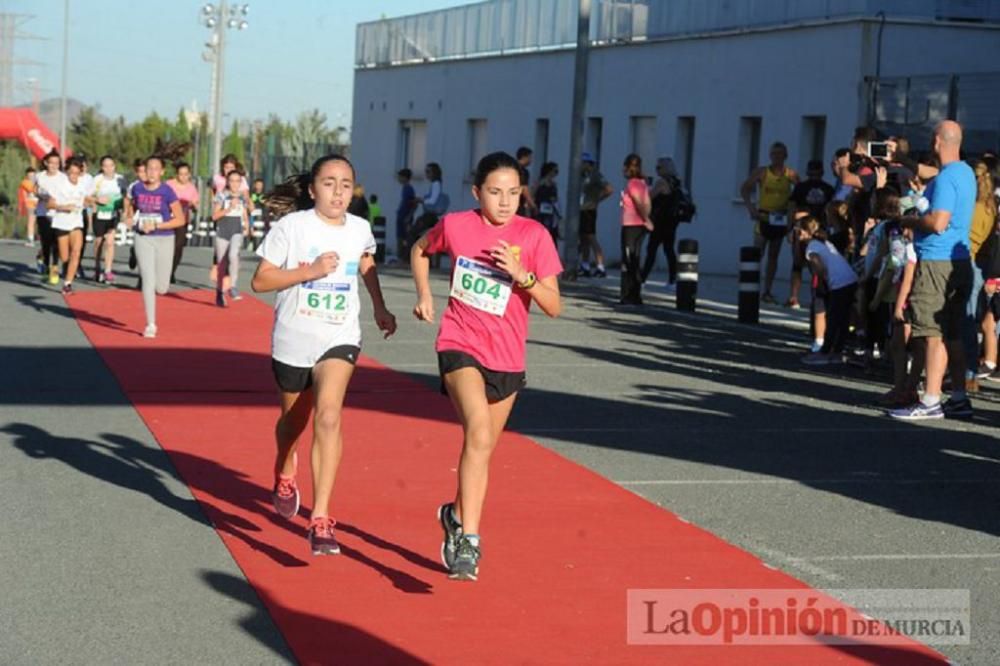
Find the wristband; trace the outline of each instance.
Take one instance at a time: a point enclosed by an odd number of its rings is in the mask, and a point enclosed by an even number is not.
[[[532,288],[537,282],[536,275],[532,272],[528,272],[526,279],[522,282],[518,283],[518,286],[522,289],[527,290]]]

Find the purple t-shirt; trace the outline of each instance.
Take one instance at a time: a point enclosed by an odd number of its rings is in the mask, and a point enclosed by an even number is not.
[[[173,202],[178,201],[178,197],[171,187],[165,183],[161,183],[159,187],[154,190],[149,190],[144,183],[136,183],[132,193],[133,204],[137,211],[144,214],[159,214],[164,222],[168,222],[173,218],[170,208]],[[175,233],[173,229],[155,231],[146,235],[157,236],[171,236]]]

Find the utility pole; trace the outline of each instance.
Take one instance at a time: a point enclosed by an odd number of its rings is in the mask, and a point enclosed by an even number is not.
[[[221,159],[221,149],[223,132],[222,121],[223,80],[224,74],[226,25],[227,4],[225,0],[220,1],[219,11],[222,18],[216,27],[216,51],[214,79],[215,83],[213,105],[213,124],[214,128],[210,168],[210,172],[216,168]]]
[[[581,197],[581,163],[587,88],[591,0],[579,0],[572,111],[568,176],[565,234],[563,252],[564,278],[571,281],[577,279],[578,263],[578,232]]]
[[[68,60],[69,36],[69,0],[64,0],[63,56],[61,88],[59,149],[62,157],[65,160],[66,154],[67,96]]]
[[[209,43],[205,45],[210,49],[202,57],[213,62],[212,85],[210,107],[212,146],[209,169],[210,174],[221,160],[224,76],[226,29],[245,30],[249,25],[245,18],[249,13],[249,4],[229,6],[225,0],[220,0],[219,5],[205,4],[201,12],[205,27],[213,31]]]
[[[17,40],[43,40],[43,38],[33,35],[24,33],[19,30],[20,25],[35,17],[31,15],[8,13],[0,13],[0,107],[8,107],[13,105],[13,95],[15,87],[15,79],[14,70],[15,66],[39,66],[43,63],[15,57],[15,48]]]

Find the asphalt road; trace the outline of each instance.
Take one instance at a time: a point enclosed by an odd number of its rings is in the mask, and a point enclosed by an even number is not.
[[[891,422],[870,404],[886,388],[882,377],[853,368],[807,369],[797,361],[805,345],[801,316],[772,311],[765,326],[740,326],[726,297],[728,278],[704,281],[715,303],[702,302],[698,314],[677,313],[669,296],[648,292],[644,309],[617,306],[616,280],[567,284],[564,316],[556,320],[532,316],[527,384],[508,426],[818,588],[967,588],[973,597],[969,645],[938,647],[958,664],[1000,664],[1000,441],[1000,388],[986,387],[974,400],[978,415],[972,423],[941,421],[916,425]],[[283,640],[192,497],[75,323],[61,295],[27,268],[32,252],[16,243],[0,243],[0,481],[5,509],[0,525],[0,660],[4,663],[284,663],[291,658]],[[364,352],[390,367],[437,386],[433,327],[412,320],[413,286],[406,272],[390,267],[382,273],[387,302],[402,324],[395,338],[383,342],[368,317]],[[208,249],[187,248],[179,286],[207,287]],[[445,275],[435,280],[439,312],[444,309]],[[95,390],[105,396],[98,407],[82,397]],[[135,284],[123,265],[119,289]]]

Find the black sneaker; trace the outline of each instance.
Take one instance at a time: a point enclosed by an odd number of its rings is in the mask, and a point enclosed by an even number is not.
[[[997,367],[992,368],[984,363],[980,363],[976,375],[976,379],[986,379],[988,378],[997,371]]]
[[[580,267],[577,273],[579,278],[580,277],[588,278],[592,276],[591,270],[588,268]]]
[[[440,523],[444,532],[444,537],[441,549],[441,561],[450,572],[454,565],[458,542],[462,533],[462,526],[454,519],[454,503],[447,503],[440,506],[437,513]]]
[[[971,401],[967,398],[957,400],[950,398],[941,405],[946,418],[952,419],[965,420],[971,419],[974,413],[972,408]]]
[[[476,581],[478,577],[478,563],[481,557],[481,552],[479,547],[473,544],[468,536],[463,536],[459,539],[454,562],[450,570],[449,578],[456,580]]]
[[[602,268],[597,268],[599,269],[596,269],[593,275],[596,278],[605,278],[608,276],[607,275],[606,271]]]
[[[216,291],[216,305],[223,308],[227,307],[227,305],[225,297],[224,292],[220,291]]]

